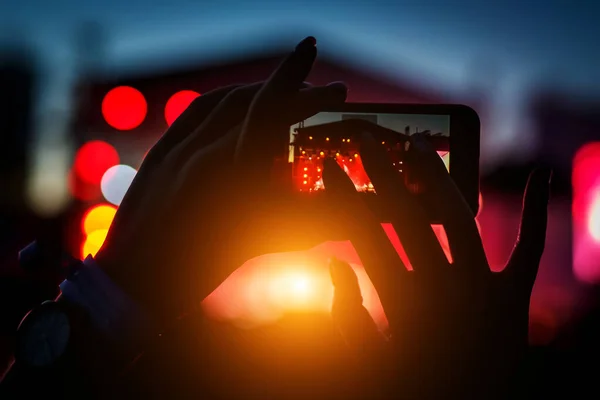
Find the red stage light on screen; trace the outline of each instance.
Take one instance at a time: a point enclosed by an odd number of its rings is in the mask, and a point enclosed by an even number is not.
[[[75,157],[74,168],[75,172],[79,178],[87,183],[94,184],[99,184],[105,172],[114,165],[119,163],[119,156],[117,151],[108,143],[101,141],[90,141],[83,145],[77,152]]]
[[[582,281],[590,283],[600,283],[600,141],[584,145],[577,153],[574,159],[572,180],[573,188],[573,267],[576,277]]]
[[[147,104],[146,100],[141,92],[134,88],[126,86],[119,86],[109,91],[105,96],[102,103],[102,113],[106,122],[115,129],[122,130],[130,130],[138,127],[145,119],[147,112]]]
[[[115,216],[117,209],[115,206],[107,204],[100,204],[89,209],[84,215],[82,219],[82,230],[85,235],[89,235],[93,232],[99,230],[108,230]]]
[[[194,91],[188,90],[184,90],[176,93],[167,101],[165,108],[165,117],[166,121],[169,126],[183,113],[192,102],[195,99],[201,95]]]
[[[396,232],[391,223],[382,223],[382,226],[385,232],[407,269],[413,270],[413,268]],[[443,225],[431,225],[432,228],[449,262],[452,263],[453,259],[451,253],[448,239]]]

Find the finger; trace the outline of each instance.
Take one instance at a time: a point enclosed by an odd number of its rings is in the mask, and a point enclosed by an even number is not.
[[[221,138],[229,134],[232,129],[241,124],[248,111],[248,108],[252,101],[263,85],[263,82],[253,84],[236,88],[228,93],[201,124],[178,145],[176,156],[180,163],[184,163],[199,150]]]
[[[334,290],[331,315],[335,325],[348,345],[356,355],[362,358],[375,356],[374,352],[381,352],[386,341],[376,324],[363,304],[363,300],[357,276],[349,264],[334,258],[330,262],[330,272]]]
[[[413,169],[418,182],[423,185],[424,197],[428,204],[437,211],[441,216],[448,240],[454,264],[474,267],[481,272],[489,272],[487,265],[487,260],[475,219],[475,217],[460,191],[449,174],[442,160],[423,134],[415,134],[410,137],[411,146],[406,157],[407,165]]]
[[[153,147],[149,151],[139,171],[121,203],[121,209],[127,207],[127,204],[133,201],[139,206],[137,201],[146,189],[144,182],[148,179],[146,176],[150,174],[178,144],[195,130],[206,118],[218,103],[230,93],[242,85],[232,85],[217,89],[195,99],[181,115],[173,123]]]
[[[311,69],[317,54],[316,41],[315,37],[309,36],[304,39],[299,43],[291,54],[284,60],[267,81],[264,90],[280,93],[284,95],[292,93],[300,89],[300,85],[305,81]]]
[[[230,96],[235,92],[242,91],[249,97],[248,104],[264,83],[260,82],[250,85],[234,85],[217,89],[195,99],[190,105],[151,149],[145,159],[123,199],[113,222],[114,227],[119,224],[126,225],[129,219],[135,214],[135,210],[140,208],[147,189],[148,180],[155,179],[154,172],[168,155],[185,146],[184,144],[208,118],[213,111],[222,101]],[[201,147],[214,141],[218,135],[213,135],[198,139],[197,146]],[[307,83],[302,87],[310,87]]]
[[[550,184],[552,173],[551,169],[537,169],[530,176],[525,191],[520,229],[517,240],[505,271],[515,277],[527,290],[531,290],[535,281],[540,262],[545,246],[547,222],[547,210],[550,192]]]
[[[243,135],[238,143],[236,151],[236,163],[243,166],[247,173],[258,176],[263,176],[269,173],[272,167],[273,160],[287,153],[290,142],[290,126],[298,122],[306,119],[328,108],[343,104],[347,95],[347,87],[342,82],[335,82],[324,86],[305,89],[300,91],[289,98],[286,105],[276,114],[257,120],[254,114],[248,116],[248,121],[255,121],[246,126]]]
[[[168,156],[175,158],[179,163],[183,163],[200,148],[213,142],[224,131],[219,131],[217,126],[204,136],[198,130],[211,120],[211,116],[224,102],[233,103],[232,109],[238,110],[248,105],[263,83],[259,83],[243,86],[233,86],[217,90],[196,99],[183,114],[188,114],[182,119],[176,120],[168,131],[150,151],[144,162],[125,195],[120,206],[120,211],[115,218],[114,225],[126,223],[127,216],[135,214],[133,210],[139,208],[147,189],[148,180],[155,179],[154,173],[163,160]],[[237,119],[238,125],[243,118],[244,114],[240,113]],[[236,115],[232,114],[230,123],[235,123]],[[226,133],[230,128],[229,124],[223,124]],[[193,146],[187,145],[193,140]],[[217,124],[222,122],[216,120]]]
[[[398,254],[388,238],[380,223],[373,214],[360,199],[351,180],[339,166],[335,160],[327,158],[324,163],[323,178],[327,195],[341,207],[346,209],[346,213],[343,215],[344,223],[349,227],[351,240],[362,262],[369,277],[373,284],[390,319],[393,320],[394,312],[399,303],[398,297],[403,281],[403,275],[408,273]]]
[[[225,87],[216,89],[201,96],[196,98],[178,118],[174,122],[149,152],[144,161],[145,166],[149,164],[158,164],[163,160],[168,152],[189,135],[202,123],[219,103],[232,91],[244,85],[232,85]],[[258,91],[259,87],[254,90]]]
[[[377,143],[369,133],[361,134],[360,152],[365,169],[374,186],[378,199],[391,217],[393,226],[397,233],[409,259],[415,271],[426,271],[435,272],[440,266],[449,264],[430,225],[430,222],[423,210],[414,197],[404,185],[398,172],[392,163],[384,147]]]
[[[333,82],[323,86],[314,86],[302,89],[290,99],[290,105],[282,113],[282,121],[288,126],[308,118],[320,112],[325,108],[329,106],[334,106],[344,102],[347,96],[348,88],[343,82]]]
[[[312,102],[305,104],[292,104],[293,99],[300,89],[299,84],[306,79],[311,69],[317,53],[315,38],[307,37],[296,48],[283,62],[273,74],[262,89],[257,95],[249,111],[236,151],[236,163],[243,166],[245,173],[263,176],[269,172],[274,158],[283,154],[287,151],[290,139],[289,125],[299,120],[290,120],[290,111],[293,115],[298,107],[298,118],[303,118],[307,111],[301,106],[309,104],[312,106]],[[344,92],[342,96],[334,96],[340,103],[345,100],[346,96]],[[332,93],[338,93],[334,89]]]
[[[214,110],[229,94],[238,89],[243,91],[245,95],[236,94],[241,102],[246,99],[245,108],[249,107],[251,100],[265,83],[263,82],[257,82],[249,85],[233,85],[216,89],[206,94],[195,99],[188,107],[173,123],[167,131],[152,148],[145,160],[144,165],[155,165],[161,162],[169,152],[185,139],[197,131]],[[197,146],[207,145],[220,137],[214,131],[212,135],[202,135],[196,143]],[[313,85],[307,82],[303,82],[300,87],[304,89],[313,87]]]
[[[255,88],[251,86],[236,89],[227,95],[196,132],[183,142],[177,156],[184,161],[209,141],[213,142],[216,137],[223,136],[235,128],[241,132],[241,122],[246,114]],[[256,153],[263,154],[257,161],[250,160],[258,154],[250,154],[250,159],[243,164],[242,173],[248,173],[248,165],[257,170],[256,164],[261,163],[270,167],[277,156],[281,157],[287,153],[290,140],[289,133],[289,128],[293,123],[311,116],[329,105],[339,102],[340,91],[345,92],[345,85],[338,83],[333,83],[326,86],[312,86],[302,85],[303,89],[294,94],[289,103],[289,108],[282,111],[283,118],[288,121],[286,131],[287,138],[277,153],[273,152],[270,156],[264,154],[264,148],[257,149]],[[231,160],[230,155],[234,154],[240,139],[240,135],[228,135],[227,142],[220,146],[219,157]],[[263,142],[265,148],[271,146],[271,142]],[[261,176],[260,182],[265,181]],[[244,160],[235,160],[240,163]]]

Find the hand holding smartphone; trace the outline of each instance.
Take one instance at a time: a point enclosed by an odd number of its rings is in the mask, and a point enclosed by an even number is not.
[[[479,119],[475,111],[468,107],[460,105],[428,105],[347,103],[338,109],[327,110],[290,127],[291,141],[287,161],[291,168],[291,184],[295,192],[308,196],[317,196],[325,190],[322,179],[323,160],[333,157],[353,181],[357,190],[365,195],[365,199],[375,213],[382,208],[377,206],[377,196],[361,162],[360,151],[360,134],[366,130],[387,147],[391,162],[398,168],[399,176],[415,196],[422,196],[425,190],[404,160],[410,136],[418,132],[424,135],[442,158],[450,174],[475,215],[479,206],[479,158],[480,128]],[[428,209],[432,223],[440,220],[433,210]],[[387,216],[380,215],[382,222],[387,222]]]

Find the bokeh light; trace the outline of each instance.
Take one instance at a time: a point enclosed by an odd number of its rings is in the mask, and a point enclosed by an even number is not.
[[[329,313],[333,292],[328,266],[328,258],[316,251],[270,254],[251,259],[235,272],[218,288],[205,299],[203,306],[208,316],[220,320],[225,320],[235,323],[238,327],[250,328],[274,322],[289,313],[308,312]],[[340,245],[336,242],[333,246]]]
[[[109,91],[105,96],[102,103],[102,113],[105,120],[111,127],[120,130],[130,130],[138,127],[145,119],[147,112],[147,103],[142,93],[133,87],[125,86],[119,86]]]
[[[108,230],[113,220],[117,210],[115,206],[107,204],[100,204],[89,209],[84,215],[82,221],[82,230],[85,235],[88,235],[97,230]]]
[[[573,174],[572,178],[573,192],[573,202],[572,206],[573,220],[573,271],[579,280],[588,283],[600,283],[600,142],[594,142],[584,145],[577,153],[573,162]]]
[[[591,205],[591,210],[588,223],[588,227],[590,234],[594,240],[600,244],[600,189],[596,195]]]
[[[170,97],[166,104],[165,109],[165,120],[169,126],[186,110],[193,100],[200,96],[200,94],[194,91],[190,90],[183,90],[176,93]]]
[[[72,196],[76,199],[80,201],[86,202],[95,200],[101,197],[100,184],[93,184],[83,181],[76,173],[74,167],[67,173],[68,188]]]
[[[220,286],[204,300],[203,307],[208,316],[215,319],[229,321],[243,328],[250,328],[274,322],[288,314],[301,312],[314,313],[330,313],[334,290],[329,271],[328,261],[331,256],[348,262],[356,273],[363,298],[363,304],[373,318],[380,330],[387,330],[388,322],[376,290],[368,276],[352,243],[348,242],[326,242],[307,251],[271,254],[267,254],[248,261],[236,271]],[[412,269],[411,264],[391,223],[382,225],[389,239],[408,269]],[[432,226],[448,259],[452,260],[446,234],[441,224]]]
[[[74,167],[75,172],[78,178],[87,183],[94,185],[99,184],[105,172],[112,166],[119,163],[119,155],[115,148],[108,143],[99,140],[95,140],[86,143],[80,147],[75,156]]]
[[[105,240],[108,233],[108,229],[100,229],[90,233],[86,238],[83,244],[81,251],[81,259],[85,259],[89,255],[95,256],[102,246]]]
[[[450,170],[450,152],[448,151],[438,151],[438,154],[442,159],[448,171]]]
[[[108,202],[118,206],[123,199],[137,172],[133,167],[121,164],[122,165],[116,165],[108,169],[104,174],[101,180],[101,190],[104,197]]]

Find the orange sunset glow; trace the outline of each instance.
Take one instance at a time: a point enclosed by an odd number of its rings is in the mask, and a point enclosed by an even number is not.
[[[368,277],[351,242],[326,242],[307,251],[264,255],[248,261],[203,301],[204,309],[209,316],[216,319],[230,321],[243,328],[250,328],[274,322],[289,312],[318,312],[329,313],[333,295],[333,288],[329,272],[328,260],[333,256],[346,261],[353,267],[358,277],[365,306],[381,330],[387,328],[387,321],[376,291]],[[410,264],[395,232],[390,224],[382,224],[392,243],[409,269]],[[433,227],[448,258],[451,259],[446,236],[443,227],[437,225]]]

